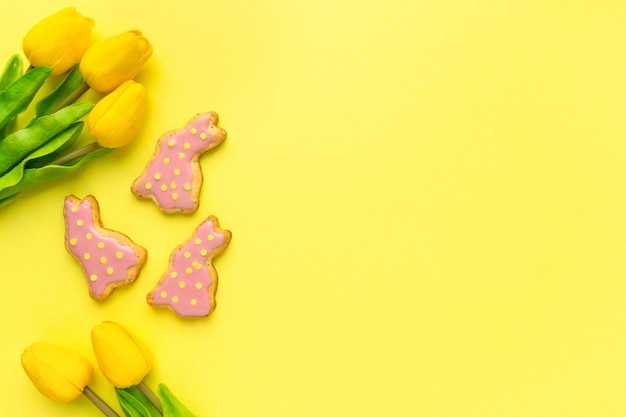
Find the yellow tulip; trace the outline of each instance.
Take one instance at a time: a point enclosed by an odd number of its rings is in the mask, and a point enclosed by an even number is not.
[[[83,16],[73,7],[67,7],[35,24],[27,33],[23,39],[23,51],[33,67],[50,66],[53,74],[61,74],[66,72],[73,66],[78,63],[89,44],[90,35],[94,25],[94,20]]]
[[[145,63],[152,56],[153,47],[140,31],[132,30],[117,35],[95,44],[88,48],[83,57],[80,64],[80,71],[85,81],[93,90],[103,93],[109,93],[125,81],[133,79]]]
[[[36,342],[23,352],[21,359],[23,368],[35,386],[42,394],[55,401],[64,402],[71,401],[81,394],[93,377],[93,367],[86,359],[74,351],[63,347],[43,342]]]
[[[151,360],[149,352],[143,343],[125,328],[117,323],[105,321],[93,328],[91,334],[93,350],[99,367],[106,378],[117,388],[127,388],[141,383],[144,378],[151,370]]]
[[[142,124],[145,115],[147,104],[147,93],[145,87],[130,80],[123,83],[111,93],[99,101],[90,112],[87,119],[87,123],[91,134],[101,146],[109,148],[117,148],[128,144],[137,134]]]

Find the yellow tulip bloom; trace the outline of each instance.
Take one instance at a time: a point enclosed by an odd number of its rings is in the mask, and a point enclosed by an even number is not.
[[[89,44],[90,37],[94,24],[94,20],[83,16],[73,7],[67,7],[35,24],[27,33],[23,39],[23,52],[33,67],[50,66],[53,74],[61,74],[66,72],[73,66],[79,62]]]
[[[145,115],[147,104],[147,90],[140,84],[130,80],[125,82],[98,102],[88,115],[87,122],[90,133],[101,146],[109,148],[116,148],[124,146],[134,139],[141,127]]]
[[[112,91],[125,81],[133,79],[146,62],[152,56],[153,47],[140,31],[132,30],[117,35],[95,44],[88,48],[83,57],[80,64],[80,71],[85,81],[93,90],[103,93],[107,93]]]
[[[139,384],[151,369],[151,360],[149,352],[143,343],[125,328],[115,322],[103,322],[93,328],[91,334],[93,350],[99,367],[106,378],[117,388],[126,388]]]
[[[76,352],[66,348],[43,342],[36,342],[23,352],[21,359],[23,368],[35,386],[42,394],[55,401],[68,402],[80,395],[92,379],[93,375],[93,367],[88,361]]]

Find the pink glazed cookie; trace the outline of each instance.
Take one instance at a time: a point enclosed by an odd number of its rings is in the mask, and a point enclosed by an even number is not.
[[[168,213],[181,212],[186,214],[195,212],[198,206],[198,199],[203,179],[202,171],[198,161],[200,155],[220,144],[226,138],[226,131],[217,127],[218,115],[214,112],[208,112],[192,118],[184,128],[168,132],[161,136],[157,143],[154,155],[141,174],[133,183],[131,187],[131,192],[139,198],[151,198],[162,211]]]
[[[136,244],[125,235],[119,232],[104,228],[101,223],[99,207],[96,199],[90,195],[81,200],[71,194],[65,198],[64,205],[65,231],[65,246],[67,250],[80,264],[88,283],[90,296],[96,300],[101,301],[108,297],[115,288],[132,283],[137,277],[147,258],[147,251],[142,247]]]
[[[210,216],[198,226],[191,237],[181,245],[177,246],[170,256],[169,266],[157,285],[147,296],[147,303],[155,307],[167,307],[181,317],[188,318],[208,316],[214,309],[216,305],[215,296],[218,280],[217,273],[212,263],[213,258],[222,252],[228,244],[231,238],[231,231],[220,229],[218,221],[214,216]]]

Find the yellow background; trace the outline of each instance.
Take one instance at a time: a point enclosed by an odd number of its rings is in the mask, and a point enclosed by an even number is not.
[[[68,404],[56,404],[37,393],[18,363],[22,350],[37,339],[72,347],[92,360],[89,330],[102,320],[115,320],[129,327],[149,345],[156,359],[147,385],[163,382],[199,417],[490,416],[616,416],[626,414],[626,12],[626,2],[586,0],[360,1],[245,0],[156,2],[145,0],[100,2],[18,1],[2,9],[0,57],[20,52],[22,36],[34,22],[69,4],[96,20],[96,39],[140,28],[154,45],[154,56],[137,79],[151,91],[149,115],[137,141],[97,161],[78,174],[23,194],[18,201],[0,212],[1,270],[0,415],[83,416],[99,414],[84,397]],[[229,135],[224,143],[200,159],[205,176],[199,211],[191,216],[161,214],[151,202],[136,199],[128,189],[146,164],[161,133],[184,125],[195,113],[215,110]],[[63,248],[62,200],[68,194],[97,196],[105,226],[125,233],[149,250],[149,260],[135,284],[115,291],[105,303],[90,300],[78,265]],[[207,319],[183,321],[166,310],[151,309],[143,299],[166,268],[169,254],[210,213],[234,234],[230,246],[214,261],[220,277],[216,311]],[[111,402],[115,395],[98,370],[92,388]]]

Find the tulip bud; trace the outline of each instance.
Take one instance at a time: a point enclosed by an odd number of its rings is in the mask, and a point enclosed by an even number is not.
[[[153,47],[140,31],[132,30],[114,36],[91,46],[85,53],[80,64],[80,71],[85,81],[93,90],[103,93],[109,93],[125,81],[133,79],[152,54]]]
[[[151,362],[150,355],[145,345],[124,327],[114,322],[103,322],[93,328],[91,334],[93,350],[99,367],[106,378],[117,388],[127,388],[141,383],[151,369]]]
[[[21,359],[23,368],[35,386],[42,394],[55,401],[64,402],[71,401],[81,394],[93,377],[93,367],[87,360],[77,353],[69,349],[43,342],[36,342],[23,352]]]
[[[89,44],[90,35],[94,25],[94,20],[83,16],[77,12],[74,7],[67,7],[35,24],[27,33],[23,40],[23,48],[25,55],[33,67],[50,66],[53,74],[61,74],[66,72],[73,66],[78,63]]]
[[[101,146],[109,148],[117,148],[128,144],[137,134],[142,124],[145,115],[147,104],[147,91],[142,85],[130,80],[125,82],[98,102],[88,115],[87,122],[91,134]]]

